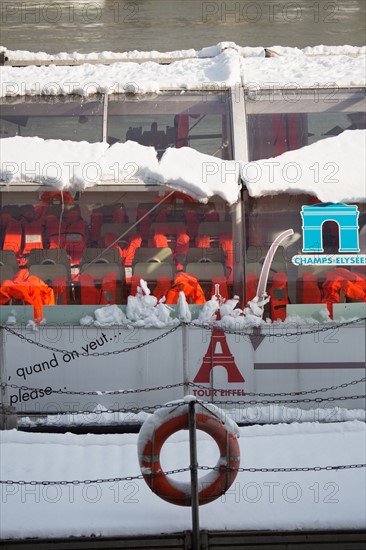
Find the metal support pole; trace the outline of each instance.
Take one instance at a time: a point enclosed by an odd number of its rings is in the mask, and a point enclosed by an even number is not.
[[[200,550],[200,538],[199,515],[198,485],[197,466],[198,468],[197,457],[196,423],[195,407],[196,403],[194,400],[189,403],[189,430],[190,452],[191,491],[192,524],[192,550]]]
[[[7,378],[5,364],[5,340],[6,336],[5,333],[5,329],[0,328],[0,380],[1,384],[7,384]],[[0,403],[4,405],[10,405],[9,400],[7,386],[1,386],[0,395],[1,393]]]
[[[3,430],[17,428],[17,419],[16,408],[10,405],[10,399],[8,393],[9,393],[6,384],[8,380],[7,375],[5,360],[5,350],[6,336],[4,328],[0,328],[0,381],[2,385],[0,391],[0,429]]]
[[[184,393],[185,396],[190,394],[190,380],[189,376],[188,357],[188,325],[185,323],[183,323],[182,328],[182,346],[183,368]]]

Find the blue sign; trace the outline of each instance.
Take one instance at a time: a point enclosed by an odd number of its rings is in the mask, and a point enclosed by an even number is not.
[[[358,218],[359,214],[357,206],[351,205],[327,203],[323,203],[314,205],[302,207],[301,215],[303,222],[303,253],[319,253],[324,252],[323,243],[323,233],[322,229],[325,222],[330,221],[337,223],[339,230],[339,252],[344,253],[356,253],[360,251],[359,245],[358,222]]]

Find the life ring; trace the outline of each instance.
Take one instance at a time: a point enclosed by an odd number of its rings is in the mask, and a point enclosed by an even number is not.
[[[157,410],[143,425],[139,433],[138,446],[138,453],[141,472],[148,486],[161,498],[173,504],[184,506],[191,506],[191,482],[180,482],[169,479],[163,472],[160,462],[160,453],[165,442],[174,432],[189,428],[188,404],[179,402],[175,408],[173,402],[167,406]],[[240,463],[240,448],[237,440],[239,431],[236,424],[224,414],[222,410],[211,404],[202,405],[197,401],[196,406],[196,427],[212,436],[219,448],[220,456],[214,470],[198,480],[199,490],[198,497],[200,505],[207,504],[215,500],[225,493],[233,483],[236,477]]]

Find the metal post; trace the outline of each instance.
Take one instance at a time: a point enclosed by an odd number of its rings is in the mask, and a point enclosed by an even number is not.
[[[188,327],[187,323],[183,323],[182,328],[182,342],[183,370],[184,392],[185,396],[190,394],[190,380],[189,376],[188,357]]]
[[[197,458],[196,422],[195,407],[196,403],[193,399],[189,404],[189,430],[190,452],[191,491],[192,524],[192,550],[200,550],[200,538],[199,515],[198,484],[197,467],[198,467]]]
[[[6,384],[7,382],[7,378],[5,366],[5,329],[0,328],[0,380],[1,384]],[[9,402],[7,386],[3,385],[1,387],[0,395],[1,393],[0,403],[4,405],[9,404]]]
[[[10,405],[10,399],[8,394],[8,390],[6,385],[7,381],[7,377],[5,361],[5,346],[6,338],[5,329],[0,328],[0,383],[2,384],[0,392],[0,429],[3,430],[17,428],[17,419],[16,408]]]

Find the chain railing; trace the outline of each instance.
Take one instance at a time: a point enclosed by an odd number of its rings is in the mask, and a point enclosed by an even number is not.
[[[88,391],[66,390],[54,390],[49,394],[69,395],[92,396],[103,396],[128,395],[146,393],[187,386],[191,388],[196,388],[205,390],[209,389],[213,393],[221,392],[221,388],[217,388],[209,387],[191,382],[181,382],[179,383],[163,385],[153,387],[122,390],[98,390]],[[366,382],[366,377],[360,379],[334,386],[308,390],[287,392],[256,393],[252,392],[244,392],[247,397],[279,397],[307,395],[311,394],[322,393],[329,391],[333,391]],[[38,391],[42,388],[29,387],[25,385],[19,385],[12,383],[4,383],[0,383],[0,388],[4,389],[6,388],[19,389],[23,391]]]
[[[176,324],[170,329],[158,336],[149,340],[121,350],[117,350],[101,352],[82,352],[78,353],[79,356],[90,357],[88,356],[99,357],[103,357],[111,355],[116,355],[142,348],[166,337],[181,327],[186,326],[211,331],[216,330],[220,330],[224,333],[239,336],[253,336],[253,329],[259,329],[273,325],[253,326],[251,331],[235,330],[227,329],[219,323],[204,323],[198,324],[197,322],[181,323]],[[336,329],[357,324],[366,321],[366,318],[358,318],[347,322],[337,323],[332,323],[309,330],[302,330],[287,332],[281,332],[275,333],[270,331],[266,331],[258,333],[261,337],[270,338],[290,337],[315,334],[325,332]],[[46,345],[27,337],[5,325],[0,325],[0,328],[17,337],[22,340],[41,348],[58,353],[69,353],[69,350],[65,350]],[[123,329],[128,327],[121,325],[120,328]],[[283,328],[287,328],[285,323]]]
[[[203,405],[207,404],[222,405],[244,406],[261,405],[284,405],[302,403],[317,403],[330,402],[365,399],[366,398],[366,394],[361,395],[345,396],[324,398],[293,400],[254,401],[234,401],[230,400],[226,401],[200,401]],[[106,408],[101,410],[97,409],[88,411],[84,410],[71,411],[63,412],[59,411],[46,413],[50,416],[69,415],[73,416],[78,415],[97,415],[123,413],[126,414],[137,414],[142,412],[151,413],[162,408],[170,407],[174,407],[185,404],[184,400],[180,402],[176,401],[173,403],[139,406],[127,408]],[[45,415],[45,413],[28,411],[30,412],[25,413],[27,417],[39,417]],[[25,416],[19,412],[17,414],[21,416]],[[15,413],[8,413],[4,413],[10,415]]]
[[[117,355],[121,353],[125,353],[139,349],[163,339],[171,334],[177,330],[182,325],[176,324],[170,329],[156,337],[144,342],[119,350],[115,350],[108,352],[100,352],[102,353],[94,352],[78,352],[78,356],[88,357],[92,356],[96,357],[113,355]],[[58,353],[66,354],[71,352],[68,350],[64,350],[56,348],[43,344],[25,336],[16,331],[5,326],[0,326],[8,332],[14,335],[20,339],[41,348]]]
[[[223,469],[228,472],[233,471],[240,473],[279,473],[302,472],[310,472],[327,471],[344,470],[365,468],[366,464],[359,464],[335,465],[322,466],[288,467],[258,468],[245,468],[241,467],[235,468],[231,468],[220,466],[211,467],[209,466],[197,466],[197,469],[204,471],[223,471]],[[143,474],[132,476],[117,477],[107,478],[101,478],[81,480],[0,480],[0,484],[15,485],[66,485],[84,485],[122,482],[129,481],[140,480],[144,479]],[[153,474],[156,477],[176,474],[190,471],[191,467],[186,467]]]

